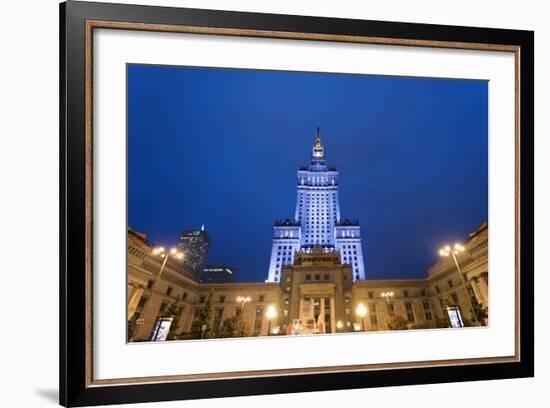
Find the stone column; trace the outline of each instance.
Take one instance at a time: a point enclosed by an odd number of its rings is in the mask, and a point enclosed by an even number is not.
[[[127,316],[128,320],[132,319],[144,291],[144,289],[135,287],[131,294],[129,295],[128,308],[128,314]]]
[[[477,282],[482,298],[486,301],[484,303],[488,308],[488,286],[487,277],[486,279],[487,274],[481,274]]]
[[[330,306],[331,326],[331,333],[336,333],[336,328],[335,309],[335,304],[334,297],[335,296],[331,295],[330,300]]]
[[[304,295],[300,294],[299,311],[298,318],[301,322],[303,320],[302,316],[303,312],[303,296]],[[290,324],[292,324],[292,320],[291,318]]]
[[[486,300],[482,297],[480,289],[476,281],[476,278],[474,278],[469,281],[469,283],[470,283],[475,295],[476,299],[481,305],[485,307],[486,306],[485,301]]]
[[[320,316],[322,316],[321,320],[323,323],[325,332],[326,334],[326,330],[325,313],[325,307],[324,296],[321,296],[320,299]]]

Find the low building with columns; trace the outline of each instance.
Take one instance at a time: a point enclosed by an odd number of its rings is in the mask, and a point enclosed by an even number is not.
[[[340,251],[317,246],[301,250],[294,254],[292,264],[282,267],[280,282],[272,282],[201,284],[190,269],[173,257],[161,258],[147,242],[146,236],[128,228],[128,305],[129,339],[135,341],[149,341],[155,322],[173,302],[179,301],[181,308],[176,321],[178,338],[189,338],[192,325],[210,296],[212,312],[210,325],[215,336],[224,321],[240,315],[253,336],[272,334],[297,334],[332,333],[362,330],[372,331],[389,329],[392,318],[400,317],[408,328],[434,327],[437,320],[445,317],[449,306],[459,309],[464,320],[474,324],[488,324],[487,319],[478,323],[472,317],[472,296],[483,308],[488,309],[488,227],[486,223],[471,234],[461,253],[456,254],[456,264],[452,256],[443,257],[426,271],[426,279],[354,280],[352,266],[342,263]],[[364,306],[365,316],[357,316],[358,305]],[[267,309],[276,310],[276,316],[268,316]]]

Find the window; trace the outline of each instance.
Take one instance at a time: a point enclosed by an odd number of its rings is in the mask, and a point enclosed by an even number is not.
[[[451,296],[454,303],[457,304],[459,303],[458,297],[457,297],[456,293],[452,293]]]
[[[305,276],[305,280],[307,281],[311,280],[311,274],[310,276],[309,274]]]
[[[452,288],[453,287],[453,283],[452,280],[448,280],[447,283],[449,288]]]
[[[409,322],[414,322],[414,315],[412,305],[410,302],[406,302],[405,304],[407,312],[407,318]]]
[[[318,281],[320,280],[320,275],[316,274],[315,276],[315,280]]]
[[[143,309],[145,305],[149,299],[150,298],[144,297],[142,297],[139,301],[136,309],[136,313],[141,312]]]
[[[286,282],[291,282],[291,278],[289,275],[286,279]]]
[[[437,293],[440,293],[440,289],[436,284],[435,288]]]
[[[430,306],[429,302],[423,302],[423,307],[425,310],[429,310],[430,308]]]
[[[187,299],[188,295],[188,294],[187,292],[183,292],[182,297],[182,301],[185,301]]]
[[[204,303],[205,301],[205,295],[201,295],[199,298],[199,303]]]
[[[425,290],[421,290],[421,296],[425,297],[426,295],[426,291]]]
[[[329,274],[324,274],[324,280],[329,280]]]
[[[409,292],[408,290],[404,290],[403,292],[403,296],[406,298],[410,297],[409,296]]]
[[[223,295],[220,295],[219,298],[219,303],[223,303],[225,302],[225,298],[227,298]]]
[[[257,335],[260,332],[262,324],[263,308],[256,308],[255,318],[254,325],[254,331]]]
[[[426,311],[425,314],[426,320],[430,321],[431,320],[433,319],[432,315],[430,311]]]
[[[367,295],[369,299],[375,298],[374,297],[374,292],[370,291]]]
[[[150,289],[152,288],[154,282],[153,280],[149,280],[147,284],[147,288]]]
[[[171,295],[173,291],[173,287],[168,287],[166,291],[167,296],[168,295]]]
[[[261,302],[264,302],[265,300],[265,295],[261,294],[263,295],[259,295],[259,300],[257,301]]]
[[[376,325],[378,324],[377,315],[375,314],[371,314],[370,317],[371,323],[372,325]]]
[[[162,314],[165,310],[168,304],[165,302],[163,302],[160,306],[158,314],[161,315],[162,315]]]
[[[220,327],[224,308],[216,308],[214,312],[213,330],[217,333]]]

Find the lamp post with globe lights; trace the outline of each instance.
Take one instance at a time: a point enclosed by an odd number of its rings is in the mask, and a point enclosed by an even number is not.
[[[236,299],[236,301],[241,303],[240,315],[241,314],[242,316],[244,309],[245,303],[251,301],[251,298],[248,296],[238,296]]]
[[[180,260],[184,259],[184,254],[176,248],[172,248],[167,252],[163,246],[153,248],[152,252],[152,256],[164,258],[158,273],[155,277],[150,287],[151,295],[144,307],[142,314],[145,319],[150,303],[151,303],[151,299],[157,284],[164,270],[167,263],[169,257]],[[135,329],[130,340],[131,341],[135,335],[137,331],[137,324]],[[142,325],[145,321],[143,318]]]
[[[385,292],[381,293],[381,297],[384,297],[386,300],[388,312],[389,315],[390,313],[390,298],[393,298],[394,294],[393,291],[387,291],[389,292]]]
[[[466,297],[466,298],[470,299],[470,303],[472,307],[472,315],[474,322],[478,323],[477,317],[473,311],[474,307],[471,297],[468,292],[466,286],[467,288],[467,282],[461,269],[457,259],[457,255],[465,251],[465,247],[459,243],[455,243],[453,247],[447,245],[439,250],[439,256],[446,257],[451,256],[453,260],[461,280]]]
[[[363,331],[366,331],[365,317],[367,313],[367,307],[360,303],[357,307],[355,311],[358,317],[360,317],[362,322]]]

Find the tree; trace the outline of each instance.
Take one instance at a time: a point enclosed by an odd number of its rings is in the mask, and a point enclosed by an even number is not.
[[[210,292],[206,300],[203,308],[199,312],[196,318],[192,322],[191,331],[193,338],[211,338],[214,336],[212,324],[213,310],[212,302],[213,292]]]
[[[436,327],[434,322],[433,320],[428,322],[418,323],[412,324],[408,326],[408,329],[432,329]]]
[[[136,331],[136,320],[134,317],[128,321],[127,330],[127,335],[128,341],[133,341],[132,337]]]
[[[390,330],[403,330],[407,329],[407,321],[403,318],[401,316],[395,315],[390,317],[387,320],[387,325]]]
[[[486,325],[485,320],[488,316],[488,310],[481,305],[477,300],[475,296],[471,296],[472,311],[473,311],[471,318],[471,320],[475,321],[477,320],[480,324],[484,326]]]
[[[434,320],[434,324],[435,328],[447,328],[451,327],[451,325],[449,317],[445,310],[443,312],[443,317],[438,317]]]
[[[219,337],[229,338],[230,337],[246,337],[250,336],[250,329],[247,323],[243,319],[240,315],[224,320],[219,332]]]
[[[171,317],[173,318],[167,338],[168,340],[172,340],[177,339],[176,333],[179,327],[179,322],[181,314],[183,310],[183,306],[182,301],[180,295],[177,295],[176,299],[165,308],[164,312],[158,317]]]

